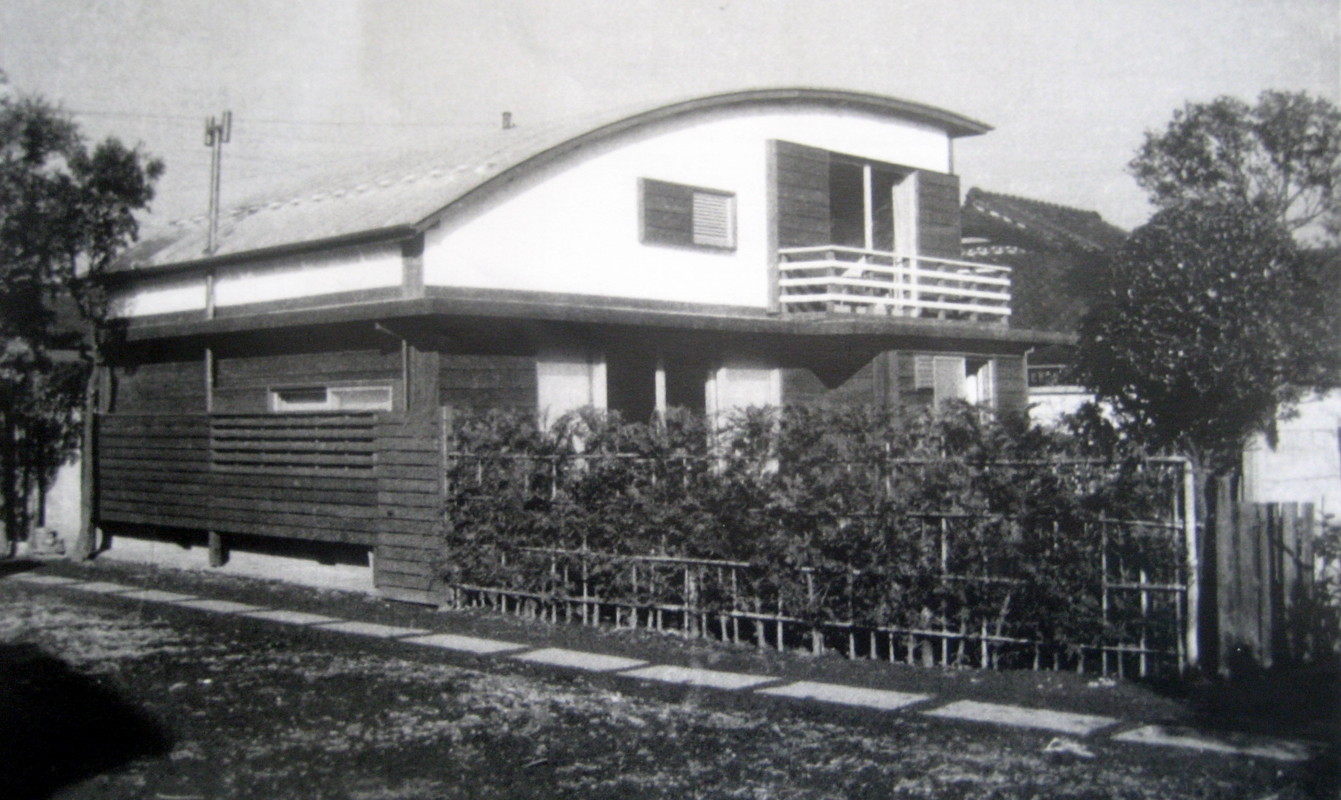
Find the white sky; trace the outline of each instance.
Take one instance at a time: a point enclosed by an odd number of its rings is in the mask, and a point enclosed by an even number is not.
[[[431,143],[459,126],[496,124],[501,110],[512,110],[519,124],[689,95],[763,86],[800,85],[871,91],[940,106],[995,126],[995,132],[958,142],[955,163],[964,184],[1094,209],[1118,225],[1138,226],[1150,212],[1125,168],[1146,129],[1162,126],[1182,103],[1228,93],[1250,101],[1264,88],[1304,90],[1341,104],[1341,3],[1334,0],[612,0],[5,0],[0,7],[0,67],[19,91],[40,93],[72,110],[88,134],[140,141],[169,165],[155,207],[165,217],[204,212],[210,155],[201,140],[204,117],[230,108],[235,114],[234,140],[224,149],[225,203],[278,176],[368,157],[382,149]]]

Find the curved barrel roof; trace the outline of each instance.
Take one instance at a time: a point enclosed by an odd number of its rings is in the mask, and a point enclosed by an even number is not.
[[[221,211],[215,253],[205,257],[208,223],[203,215],[144,230],[143,238],[122,257],[117,270],[165,269],[353,243],[402,238],[419,233],[458,201],[508,184],[523,171],[537,168],[592,144],[641,126],[706,112],[755,106],[807,104],[862,111],[910,120],[944,130],[950,138],[983,134],[990,126],[938,108],[878,95],[827,89],[790,88],[749,90],[696,98],[630,112],[607,113],[564,124],[526,126],[457,137],[430,152],[401,157],[315,179]]]

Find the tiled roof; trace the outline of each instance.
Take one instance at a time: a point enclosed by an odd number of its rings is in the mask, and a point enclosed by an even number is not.
[[[964,236],[985,239],[998,246],[1013,245],[1027,249],[1079,253],[1099,253],[1115,250],[1126,238],[1128,232],[1105,221],[1098,213],[1032,199],[971,188],[966,195],[962,221]]]
[[[914,120],[939,127],[953,137],[983,134],[989,126],[940,109],[876,95],[824,89],[760,89],[699,98],[633,111],[623,110],[556,125],[524,125],[510,129],[496,128],[457,138],[428,153],[411,155],[273,190],[221,213],[214,259],[383,234],[407,235],[424,226],[445,209],[486,186],[507,185],[525,166],[543,164],[584,144],[645,123],[694,112],[749,104],[804,102],[863,109]],[[201,261],[206,248],[208,221],[202,216],[157,227],[146,226],[140,241],[126,253],[118,269],[152,269]]]
[[[366,163],[362,167],[318,175],[299,184],[277,187],[221,212],[215,256],[221,257],[303,243],[329,240],[382,230],[413,226],[525,158],[585,130],[585,126],[498,129],[457,139],[428,153],[410,153]],[[127,267],[148,268],[199,260],[206,248],[208,220],[202,215],[144,230],[139,242],[127,252],[121,262]]]

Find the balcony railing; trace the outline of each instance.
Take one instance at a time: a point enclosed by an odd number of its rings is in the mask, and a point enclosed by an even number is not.
[[[1010,314],[1010,267],[923,256],[911,256],[847,246],[814,246],[779,250],[779,299],[783,312],[822,312],[979,321],[1005,324]]]

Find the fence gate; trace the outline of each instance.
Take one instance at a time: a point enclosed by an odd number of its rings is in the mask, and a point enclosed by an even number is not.
[[[1308,659],[1319,646],[1313,629],[1314,523],[1312,504],[1291,503],[1273,504],[1235,502],[1229,481],[1219,484],[1214,524],[1216,579],[1216,594],[1219,668],[1223,672],[1265,667]]]

